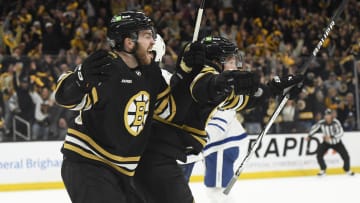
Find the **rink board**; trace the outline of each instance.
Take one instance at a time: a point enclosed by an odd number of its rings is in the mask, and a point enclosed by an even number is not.
[[[278,177],[307,176],[312,176],[320,170],[316,160],[316,151],[319,145],[322,141],[322,134],[315,134],[309,141],[306,141],[307,134],[278,134],[276,135],[268,135],[264,136],[261,144],[250,159],[244,166],[244,170],[240,177],[244,179]],[[351,169],[357,172],[360,172],[360,147],[360,132],[350,132],[344,134],[342,140],[350,156]],[[343,162],[338,153],[330,149],[326,154],[324,158],[328,168],[327,173],[330,174],[337,174],[344,173],[342,169]],[[247,140],[243,141],[240,147],[240,156],[235,164],[234,168],[237,169],[246,154],[248,149],[252,146],[258,135],[249,135]],[[204,168],[202,162],[197,162],[193,172],[192,181],[199,181],[203,180]]]
[[[63,188],[60,172],[62,157],[60,150],[62,143],[61,141],[53,141],[49,142],[32,142],[0,143],[0,191],[37,189]],[[321,136],[317,135],[310,141],[305,141],[305,134],[283,134],[281,135],[266,135],[263,139],[262,144],[247,164],[243,173],[240,178],[248,179],[253,178],[281,177],[300,176],[314,175],[318,170],[315,154],[318,144],[321,140]],[[360,172],[360,148],[360,133],[345,133],[343,141],[351,157],[351,165],[353,170]],[[342,161],[339,155],[330,150],[326,155],[325,159],[329,169],[329,173],[342,173]],[[204,168],[201,161],[196,164],[191,181],[199,181],[203,180]],[[249,136],[242,144],[240,149],[242,157],[239,158],[239,162],[246,153],[249,145],[254,142],[257,136]],[[234,164],[237,168],[238,163]]]

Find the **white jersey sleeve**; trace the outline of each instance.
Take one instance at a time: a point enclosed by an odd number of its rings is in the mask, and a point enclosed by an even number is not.
[[[236,119],[236,110],[228,110],[224,111],[220,110],[217,111],[209,122],[206,128],[209,137],[209,141],[204,149],[204,154],[205,156],[214,152],[217,151],[240,145],[240,141],[247,137],[247,134],[245,130],[238,119]]]

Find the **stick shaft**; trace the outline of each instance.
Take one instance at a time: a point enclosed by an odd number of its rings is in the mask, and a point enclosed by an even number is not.
[[[198,38],[198,36],[200,28],[203,12],[205,0],[202,0],[198,11],[195,25],[193,38],[192,41],[193,42],[195,42]]]
[[[260,133],[255,142],[250,149],[238,168],[237,169],[234,175],[229,183],[223,192],[223,193],[227,195],[230,191],[237,180],[238,178],[241,174],[243,170],[244,166],[250,159],[258,147],[259,143],[260,144],[263,137],[268,131],[280,113],[282,109],[285,105],[288,100],[289,96],[290,95],[286,95],[279,105],[278,107],[272,115],[269,121],[262,132]]]

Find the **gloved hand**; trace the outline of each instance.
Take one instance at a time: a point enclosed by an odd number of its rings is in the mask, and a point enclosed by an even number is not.
[[[75,69],[75,73],[77,76],[77,81],[76,81],[78,85],[83,91],[88,92],[95,86],[102,82],[106,81],[110,75],[110,66],[112,59],[106,50],[100,50],[95,52],[89,56]]]
[[[281,78],[277,76],[272,79],[269,83],[268,85],[270,89],[274,95],[284,95],[288,93],[290,94],[290,99],[292,99],[296,98],[301,91],[303,86],[303,79],[304,79],[302,75],[298,75],[292,76],[294,75],[289,75],[287,76],[281,77]]]
[[[260,85],[260,78],[256,73],[247,71],[241,71],[235,70],[237,71],[231,71],[234,73],[232,73],[235,80],[235,87],[234,85],[235,94],[240,95],[246,95],[253,96],[258,89]]]
[[[185,46],[181,59],[180,66],[181,70],[185,72],[186,73],[195,72],[195,74],[199,73],[203,67],[204,66],[206,57],[205,52],[205,46],[198,41],[195,42],[191,43],[190,43]]]
[[[216,75],[214,78],[215,90],[218,95],[229,95],[234,88],[235,84],[235,81],[233,73],[232,72],[234,71],[225,71],[220,74]]]
[[[250,96],[254,95],[257,90],[258,90],[260,83],[259,77],[255,74],[256,73],[245,71],[233,70],[231,71],[225,71],[220,74],[215,78],[216,90],[217,92],[225,94],[229,94],[232,90],[234,90],[236,95],[250,95]]]

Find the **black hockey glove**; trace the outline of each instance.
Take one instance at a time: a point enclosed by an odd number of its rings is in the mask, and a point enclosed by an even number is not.
[[[233,73],[232,72],[234,71],[225,71],[219,74],[214,77],[214,84],[215,90],[217,95],[229,95],[234,88],[235,85],[235,81]]]
[[[284,95],[288,93],[290,94],[290,99],[292,99],[296,98],[301,91],[303,87],[303,76],[299,75],[289,75],[287,76],[281,77],[281,78],[277,76],[272,79],[269,83],[268,85],[270,89],[274,95]]]
[[[205,46],[198,41],[186,45],[183,52],[180,64],[180,67],[183,72],[188,73],[192,72],[196,74],[200,72],[204,65],[206,56],[205,53]]]
[[[108,53],[108,52],[101,50],[95,52],[89,56],[75,69],[75,73],[77,76],[77,81],[76,81],[79,87],[85,92],[90,92],[91,88],[107,80],[110,75],[110,66],[112,59]]]
[[[260,85],[260,78],[257,74],[253,72],[243,71],[232,71],[232,72],[235,82],[234,90],[236,95],[246,95],[253,96],[258,89]]]

